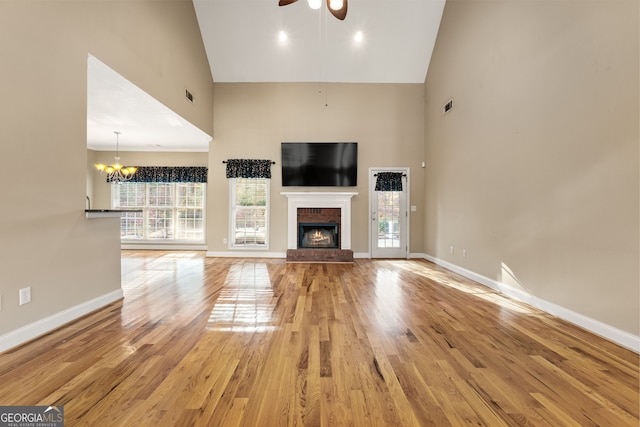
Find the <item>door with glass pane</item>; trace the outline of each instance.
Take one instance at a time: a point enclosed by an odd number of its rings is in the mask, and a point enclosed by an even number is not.
[[[408,168],[376,169],[371,168],[370,173],[370,216],[371,254],[372,258],[408,258]],[[382,173],[395,175],[401,185],[395,185],[387,188],[383,185],[376,191],[376,183]]]

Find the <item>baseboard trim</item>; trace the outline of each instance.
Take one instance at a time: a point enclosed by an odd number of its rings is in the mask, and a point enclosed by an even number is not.
[[[126,250],[170,250],[201,251],[207,251],[207,245],[189,244],[163,244],[143,243],[139,244],[133,243],[125,243],[121,245],[121,249]]]
[[[571,310],[509,286],[505,284],[475,273],[451,263],[429,255],[423,254],[425,259],[510,297],[532,306],[552,315],[574,324],[632,351],[636,353],[640,353],[640,337],[614,327]]]
[[[83,316],[106,306],[123,298],[123,292],[121,288],[117,290],[67,309],[0,336],[0,353],[25,343],[58,328]]]
[[[249,251],[230,251],[226,252],[206,251],[206,257],[236,258],[286,258],[286,252],[271,252]],[[358,253],[354,252],[353,257],[356,258],[370,258],[370,255],[367,253]]]
[[[407,259],[426,259],[426,254],[422,253],[409,253],[407,257]],[[368,252],[366,253],[354,253],[354,258],[361,258],[372,259],[371,255],[372,254]],[[402,258],[397,258],[400,259],[404,259]]]
[[[206,251],[206,257],[234,258],[286,258],[286,252],[252,251],[229,251],[225,252]]]

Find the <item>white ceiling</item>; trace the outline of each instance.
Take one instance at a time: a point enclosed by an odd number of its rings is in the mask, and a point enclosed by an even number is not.
[[[446,0],[349,0],[347,18],[342,22],[327,12],[324,1],[321,10],[311,10],[304,0],[282,7],[278,7],[278,0],[193,0],[194,5],[214,81],[219,82],[337,82],[360,83],[420,83],[424,82]],[[116,141],[115,130],[120,132],[120,151],[207,151],[211,137],[176,114],[97,59],[89,56],[88,68],[87,147],[99,151],[114,151]],[[358,31],[362,33],[362,41],[358,43],[353,38]],[[287,34],[286,42],[279,41],[280,30]]]
[[[120,151],[207,151],[212,137],[178,115],[93,56],[88,56],[87,147],[99,151],[116,151],[116,138],[115,131],[121,132],[119,139]]]
[[[367,83],[420,83],[424,82],[445,2],[444,0],[349,0],[347,18],[342,22],[328,13],[324,0],[320,10],[311,10],[304,0],[282,7],[278,7],[278,0],[193,0],[205,47],[215,82],[344,82]],[[285,31],[289,39],[284,43],[278,42],[279,31]],[[354,36],[359,31],[364,35],[361,43],[354,42]]]

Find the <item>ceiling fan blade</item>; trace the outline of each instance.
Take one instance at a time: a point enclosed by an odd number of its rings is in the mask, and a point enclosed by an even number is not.
[[[327,7],[334,17],[335,17],[340,20],[344,20],[346,17],[348,5],[348,0],[343,0],[343,7],[340,9],[335,10],[330,7],[330,1],[332,0],[326,0],[327,6]]]
[[[285,6],[293,3],[297,1],[298,0],[279,0],[279,6]]]

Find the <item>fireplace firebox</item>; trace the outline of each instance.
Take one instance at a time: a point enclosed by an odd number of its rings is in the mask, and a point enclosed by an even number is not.
[[[298,225],[299,229],[298,236],[298,248],[309,248],[318,249],[324,248],[335,249],[340,247],[339,242],[339,225],[335,223],[314,223],[300,222]]]

